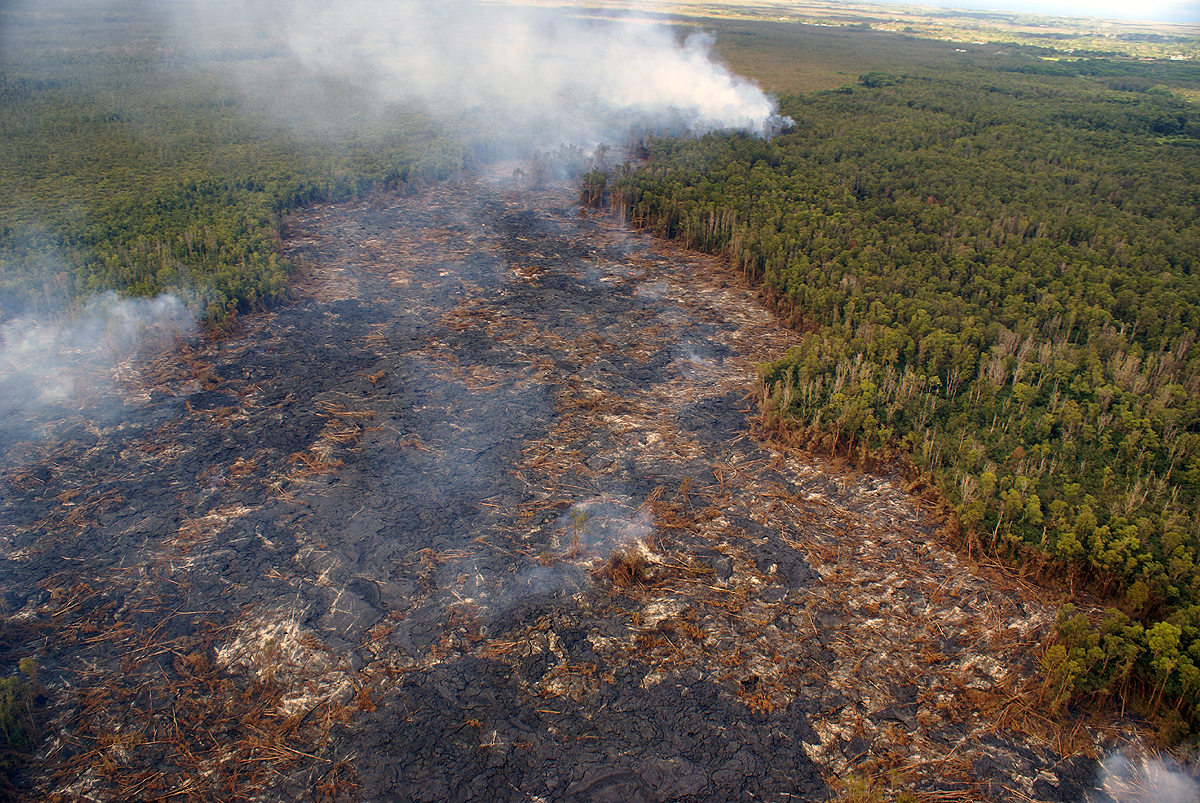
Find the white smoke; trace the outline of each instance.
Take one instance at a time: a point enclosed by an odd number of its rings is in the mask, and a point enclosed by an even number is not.
[[[679,38],[672,27],[645,17],[601,17],[569,4],[550,9],[481,3],[477,0],[293,0],[289,3],[268,3],[249,0],[241,4],[209,1],[196,4],[181,31],[191,35],[221,16],[223,38],[240,31],[286,49],[299,68],[289,81],[330,79],[370,89],[381,101],[419,105],[432,114],[453,117],[485,111],[559,138],[561,144],[585,144],[613,137],[620,127],[698,133],[721,129],[741,129],[768,136],[779,123],[774,102],[753,81],[735,75],[715,58],[712,36],[698,31]]]
[[[644,548],[652,539],[655,525],[653,514],[648,506],[634,509],[628,497],[611,495],[583,500],[576,503],[556,521],[559,532],[560,546],[569,546],[571,552],[581,554],[596,551],[603,557],[614,549]]]
[[[110,291],[91,298],[77,315],[61,320],[20,318],[0,325],[0,418],[26,417],[28,426],[27,436],[37,434],[39,413],[50,406],[73,401],[84,402],[113,389],[130,360],[148,345],[171,346],[180,337],[195,332],[196,316],[175,295],[128,299]]]
[[[1125,803],[1198,803],[1200,799],[1200,790],[1195,779],[1178,765],[1152,755],[1145,755],[1132,759],[1121,752],[1115,752],[1102,762],[1096,788],[1104,794],[1104,799]]]

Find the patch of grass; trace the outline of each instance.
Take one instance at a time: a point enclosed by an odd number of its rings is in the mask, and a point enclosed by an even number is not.
[[[36,680],[36,665],[32,658],[23,658],[19,663],[20,674],[0,678],[0,799],[11,791],[12,776],[28,761],[28,756],[37,740],[37,729],[35,715],[35,706],[39,692]]]
[[[33,693],[31,683],[26,679],[19,676],[11,676],[0,680],[0,738],[4,739],[5,749],[21,751],[29,747],[30,739],[27,713],[31,711]]]

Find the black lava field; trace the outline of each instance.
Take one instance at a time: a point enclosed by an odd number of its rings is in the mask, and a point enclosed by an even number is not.
[[[1055,610],[1017,579],[979,569],[937,544],[927,506],[895,476],[862,474],[772,445],[760,432],[756,367],[796,342],[716,258],[684,252],[576,206],[573,188],[525,189],[509,177],[468,176],[415,193],[307,209],[291,218],[285,252],[303,266],[295,300],[242,321],[224,338],[189,340],[124,363],[113,383],[54,402],[34,423],[13,413],[0,422],[9,454],[0,479],[0,535],[6,655],[36,658],[45,721],[38,756],[17,779],[37,799],[68,801],[821,801],[881,777],[925,800],[1080,800],[1094,781],[1095,763],[1063,755],[1085,750],[1040,735],[1027,693]]]

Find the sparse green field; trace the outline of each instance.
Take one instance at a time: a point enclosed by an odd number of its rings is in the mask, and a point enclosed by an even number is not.
[[[668,6],[683,24],[703,26],[717,33],[717,49],[737,73],[754,78],[776,93],[810,92],[852,84],[858,75],[875,70],[902,71],[919,66],[924,69],[953,68],[966,56],[1015,55],[1062,62],[1087,57],[1200,61],[1200,26],[1090,18],[1064,18],[1012,13],[951,10],[918,5],[854,2],[691,2],[684,0]],[[613,11],[637,13],[639,5],[621,0],[611,0],[594,5]],[[1196,86],[1188,85],[1179,89],[1194,100],[1200,95]]]
[[[818,0],[801,3],[767,2],[753,4],[688,2],[684,1],[673,6],[680,15],[705,18],[783,23],[798,23],[802,26],[829,26],[837,28],[863,28],[907,34],[922,39],[962,43],[1017,44],[1052,48],[1062,55],[1082,54],[1168,59],[1175,55],[1196,58],[1200,55],[1200,25],[1189,25],[1090,18],[1064,18],[1026,14],[982,11],[963,11],[916,5],[855,2],[822,2]]]
[[[717,35],[717,49],[737,73],[755,78],[766,88],[779,94],[811,92],[853,84],[859,75],[874,71],[902,72],[957,69],[964,65],[1017,59],[1067,64],[1082,58],[1154,58],[1144,64],[1142,74],[1157,75],[1183,97],[1200,98],[1200,85],[1172,67],[1200,62],[1200,26],[1146,26],[1127,31],[1108,21],[1095,21],[1084,31],[1048,17],[1041,26],[1013,15],[928,10],[921,15],[908,8],[860,4],[862,15],[849,12],[847,4],[836,4],[837,13],[823,13],[820,3],[800,8],[790,5],[786,23],[768,10],[739,14],[733,4],[698,7],[691,22],[712,29]],[[1171,61],[1169,57],[1183,55],[1187,60]]]

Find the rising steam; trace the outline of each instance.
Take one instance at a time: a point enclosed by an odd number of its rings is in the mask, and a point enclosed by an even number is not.
[[[1194,778],[1177,765],[1148,754],[1132,760],[1120,751],[1112,754],[1102,762],[1097,781],[1097,791],[1102,794],[1090,796],[1093,803],[1169,803],[1197,803],[1200,799],[1200,788]]]
[[[43,423],[43,413],[56,405],[94,402],[115,387],[130,359],[150,345],[171,346],[179,336],[195,332],[196,316],[173,294],[151,299],[124,299],[111,291],[91,298],[78,316],[65,323],[50,320],[16,319],[0,325],[0,424],[0,454],[8,439],[38,437]]]
[[[269,16],[263,3],[248,2],[239,8],[244,20],[225,28],[222,39],[237,29],[286,49],[297,66],[292,81],[334,80],[369,89],[383,102],[415,104],[444,119],[485,114],[573,145],[610,139],[629,129],[699,133],[719,129],[742,129],[768,136],[780,123],[774,103],[755,83],[735,75],[714,57],[712,36],[697,31],[680,39],[671,26],[644,18],[601,16],[568,5],[553,9],[487,4],[473,0],[354,0],[334,4],[317,0],[294,0],[289,4],[272,4]],[[211,17],[188,18],[185,28],[193,32],[213,23]],[[232,3],[201,4],[193,8],[230,10]]]

